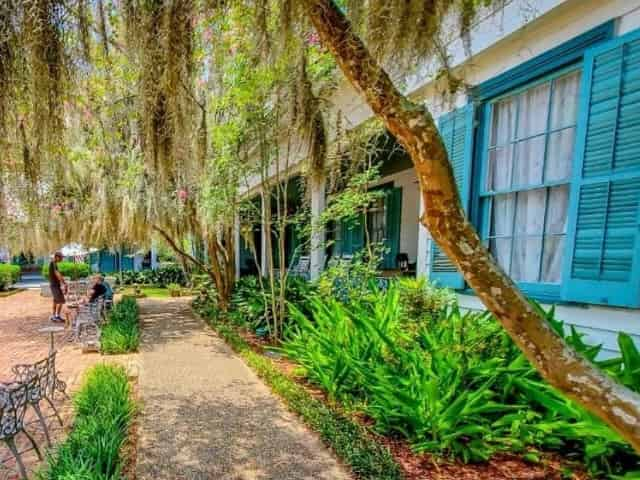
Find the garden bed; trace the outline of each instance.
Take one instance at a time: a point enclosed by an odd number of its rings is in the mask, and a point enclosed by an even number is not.
[[[122,354],[136,352],[138,349],[140,341],[140,326],[139,311],[137,303],[135,299],[131,297],[125,296],[118,302],[114,304],[108,315],[108,320],[102,329],[100,341],[100,349],[103,354]]]
[[[297,385],[305,390],[307,394],[327,407],[333,409],[365,429],[369,437],[390,452],[401,473],[400,478],[407,480],[422,480],[430,478],[441,480],[533,480],[585,480],[590,477],[576,464],[569,462],[556,454],[548,453],[538,454],[535,462],[525,460],[522,456],[507,454],[496,454],[488,462],[468,464],[447,460],[428,454],[419,455],[414,453],[407,441],[375,434],[372,430],[372,419],[355,412],[348,413],[329,399],[325,392],[296,373],[301,367],[285,356],[273,356],[268,353],[271,346],[266,340],[241,327],[218,323],[211,326],[237,351],[248,348]],[[236,344],[241,345],[239,349]]]
[[[389,448],[407,478],[443,478],[532,479],[639,478],[640,459],[626,443],[606,425],[546,383],[489,313],[460,312],[452,293],[417,280],[394,282],[386,290],[364,281],[335,282],[321,283],[317,286],[296,286],[296,296],[288,296],[288,315],[281,329],[284,337],[275,350],[264,337],[272,319],[267,313],[271,298],[258,290],[254,281],[241,281],[233,295],[232,310],[223,316],[215,305],[215,299],[204,295],[195,300],[194,307],[211,319],[222,318],[227,328],[240,332],[249,346],[317,400],[335,407],[378,436],[374,437]],[[640,389],[640,380],[633,365],[640,364],[640,354],[626,334],[618,337],[623,357],[602,362],[596,358],[601,347],[585,344],[579,334],[556,319],[553,311],[541,311],[551,326],[572,346],[621,383],[635,390]]]
[[[56,480],[66,478],[99,478],[105,480],[118,480],[122,478],[133,478],[124,476],[124,472],[131,472],[135,470],[131,462],[131,451],[127,446],[135,443],[135,439],[131,438],[136,408],[132,386],[123,367],[103,364],[91,368],[86,374],[81,388],[74,396],[74,409],[75,417],[73,427],[68,437],[47,459],[47,463],[38,476],[43,480]]]

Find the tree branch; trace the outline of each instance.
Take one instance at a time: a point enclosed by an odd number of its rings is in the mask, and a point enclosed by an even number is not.
[[[168,233],[167,233],[157,225],[153,225],[152,229],[158,232],[167,242],[172,249],[177,253],[183,257],[187,259],[199,267],[206,272],[210,272],[210,269],[203,263],[179,247],[176,242],[172,239]]]

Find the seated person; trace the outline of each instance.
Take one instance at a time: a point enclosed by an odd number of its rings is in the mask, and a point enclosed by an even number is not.
[[[94,281],[92,286],[89,291],[87,299],[87,303],[92,303],[102,296],[105,296],[107,292],[107,288],[104,284],[104,278],[99,274],[94,276]]]
[[[114,293],[112,288],[108,282],[103,277],[102,284],[105,287],[106,291],[104,295],[105,296],[105,300],[112,301],[113,299]]]

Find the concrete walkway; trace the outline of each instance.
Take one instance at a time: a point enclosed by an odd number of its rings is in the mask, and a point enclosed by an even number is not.
[[[140,420],[137,469],[137,478],[144,480],[238,479],[281,480],[327,479],[338,480],[351,478],[317,437],[307,429],[283,405],[228,346],[198,319],[193,316],[188,302],[183,299],[167,300],[142,300],[140,306],[144,324],[139,376],[139,393],[143,403],[143,411]]]

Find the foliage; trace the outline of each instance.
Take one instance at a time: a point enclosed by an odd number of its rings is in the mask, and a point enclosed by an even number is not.
[[[448,289],[437,287],[431,283],[424,277],[418,278],[400,278],[397,283],[399,294],[400,306],[408,322],[418,322],[436,320],[444,309],[457,303],[457,298],[454,292]]]
[[[187,277],[182,267],[176,263],[165,263],[155,270],[147,269],[139,271],[129,270],[123,271],[121,277],[118,281],[123,285],[131,285],[135,284],[150,285],[156,285],[165,288],[171,283],[186,286],[187,282]]]
[[[21,274],[21,268],[19,265],[5,264],[0,264],[0,291],[4,291],[8,289],[12,284],[17,282],[20,278]]]
[[[232,298],[232,309],[230,313],[231,319],[237,324],[247,326],[260,335],[265,335],[269,334],[271,303],[274,294],[269,290],[263,290],[257,277],[248,276],[241,278],[237,283]],[[294,305],[298,310],[309,312],[308,305],[308,300],[315,290],[314,286],[299,276],[287,276],[286,301],[288,306]],[[279,303],[280,291],[280,283],[275,281],[275,300]],[[287,321],[288,315],[284,320],[285,325]]]
[[[323,441],[331,447],[345,464],[349,465],[358,478],[376,480],[399,480],[401,477],[399,468],[388,450],[375,441],[365,427],[313,396],[301,386],[284,374],[267,358],[253,351],[231,326],[213,321],[212,325],[218,332],[243,358],[272,389],[275,393],[282,397],[289,408],[301,417],[308,426],[319,433]]]
[[[319,385],[333,398],[362,411],[374,420],[376,429],[383,433],[403,436],[409,440],[417,452],[429,452],[470,461],[485,460],[498,451],[524,452],[529,448],[558,450],[572,458],[582,458],[593,475],[617,474],[640,465],[630,447],[606,425],[544,382],[495,320],[487,313],[461,313],[456,306],[446,308],[432,321],[420,322],[417,329],[408,329],[400,295],[401,287],[392,284],[387,292],[373,291],[365,297],[352,297],[347,305],[329,298],[315,298],[312,302],[312,318],[293,310],[295,325],[289,329],[283,349],[289,357],[301,364],[310,380]],[[640,355],[624,334],[619,337],[624,354],[621,359],[598,363],[601,367],[634,390],[640,390],[640,383],[634,373]],[[585,344],[575,330],[571,329],[566,341],[593,360],[599,349]],[[564,335],[563,325],[554,319],[552,311],[544,314],[558,331]]]
[[[67,279],[75,280],[88,277],[91,272],[90,266],[85,263],[79,263],[64,261],[57,263],[58,271]],[[49,263],[45,263],[42,267],[41,275],[45,278],[49,278]]]
[[[378,272],[379,258],[376,254],[372,258],[367,258],[364,252],[357,252],[352,259],[344,259],[336,258],[331,260],[328,266],[322,273],[318,281],[318,289],[321,296],[328,299],[333,298],[338,298],[343,301],[347,301],[351,298],[357,298],[368,295],[375,288]]]
[[[100,480],[116,480],[121,478],[123,465],[122,448],[127,438],[128,432],[135,410],[126,373],[123,367],[103,364],[91,368],[85,375],[82,386],[74,398],[75,419],[73,429],[67,438],[47,459],[47,465],[40,474],[41,480],[73,479]]]
[[[135,299],[130,297],[123,297],[122,300],[114,304],[108,315],[108,321],[101,331],[100,345],[102,353],[107,354],[120,354],[138,351],[140,340],[140,326],[138,306]]]
[[[167,289],[171,297],[178,297],[182,294],[182,290],[181,286],[175,283],[171,283],[167,285]]]

